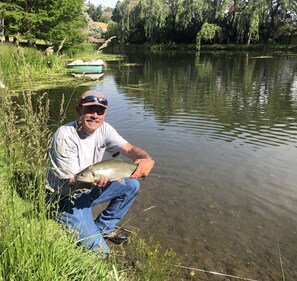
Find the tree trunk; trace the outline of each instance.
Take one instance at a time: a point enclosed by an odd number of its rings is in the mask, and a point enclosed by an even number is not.
[[[248,33],[248,36],[247,45],[250,45],[251,38],[252,34],[250,30]]]

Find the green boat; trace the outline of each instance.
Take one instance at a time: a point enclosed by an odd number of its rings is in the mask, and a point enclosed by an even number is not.
[[[104,61],[100,59],[96,59],[98,60],[89,61],[85,62],[81,60],[77,60],[71,63],[67,64],[67,68],[69,69],[69,73],[76,77],[85,77],[93,79],[97,79],[103,76],[104,74]]]

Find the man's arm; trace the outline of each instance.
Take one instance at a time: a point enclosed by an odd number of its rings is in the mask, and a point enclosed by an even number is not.
[[[149,155],[147,152],[140,148],[132,145],[130,143],[126,143],[125,145],[121,147],[120,152],[120,153],[134,161],[135,164],[138,164],[137,168],[131,176],[131,178],[139,178],[148,176],[154,165],[154,161]]]

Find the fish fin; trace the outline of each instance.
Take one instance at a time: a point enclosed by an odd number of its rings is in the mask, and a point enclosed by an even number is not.
[[[118,159],[116,158],[120,156],[120,152],[118,151],[112,155],[112,158],[116,159]]]
[[[125,181],[124,178],[119,179],[117,180],[120,184],[125,185]]]

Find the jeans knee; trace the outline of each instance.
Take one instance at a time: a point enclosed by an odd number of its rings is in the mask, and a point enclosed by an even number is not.
[[[77,243],[86,249],[95,252],[99,253],[103,258],[107,256],[109,254],[109,250],[108,246],[104,240],[103,236],[101,239],[95,239],[91,237],[87,237],[87,238],[82,239]]]
[[[137,195],[135,194],[138,194],[140,188],[140,184],[138,180],[136,179],[127,179],[126,181],[126,185],[129,189],[130,192],[129,193]]]

